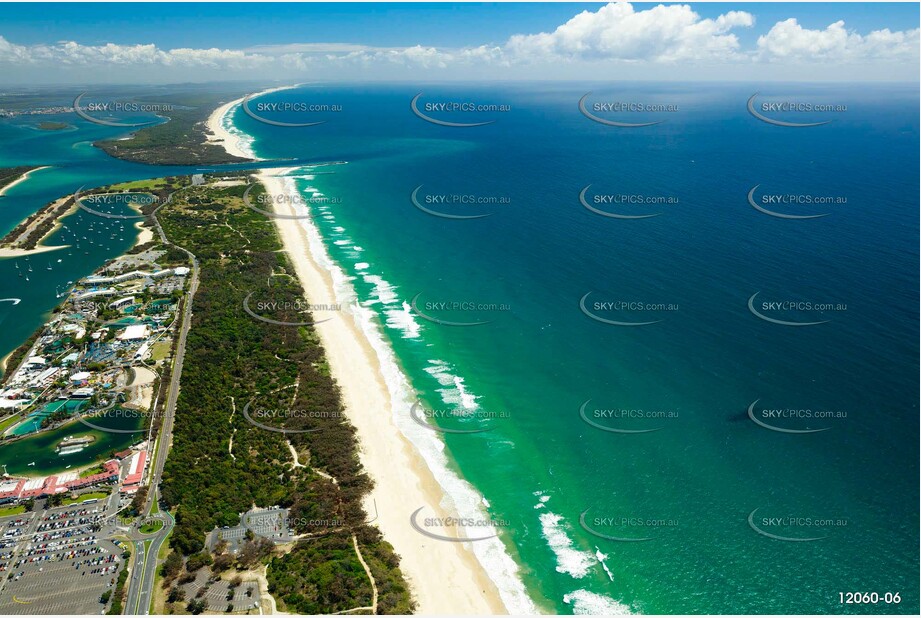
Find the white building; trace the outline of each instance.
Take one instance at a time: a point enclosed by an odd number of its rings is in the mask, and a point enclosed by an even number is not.
[[[123,333],[118,336],[118,339],[124,341],[129,341],[147,339],[150,334],[148,325],[138,324],[128,326]]]
[[[118,308],[124,306],[133,304],[135,301],[135,296],[129,296],[128,297],[124,297],[117,300],[109,304],[109,307],[114,308]]]
[[[82,371],[84,372],[79,372],[75,373],[70,376],[70,383],[78,384],[87,381],[91,376],[91,372]]]
[[[25,368],[30,369],[42,368],[46,366],[47,362],[45,358],[38,356],[33,356],[28,358],[24,366]]]
[[[135,354],[134,357],[135,360],[144,360],[149,353],[149,344],[145,341],[138,349]]]

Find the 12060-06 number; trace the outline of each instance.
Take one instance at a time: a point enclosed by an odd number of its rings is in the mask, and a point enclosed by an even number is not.
[[[877,604],[881,602],[888,604],[897,604],[901,602],[901,597],[899,592],[887,592],[882,594],[874,592],[839,592],[839,602],[842,604]]]

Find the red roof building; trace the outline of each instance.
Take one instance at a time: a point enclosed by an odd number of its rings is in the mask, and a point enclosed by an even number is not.
[[[123,482],[123,489],[126,490],[134,486],[138,486],[142,481],[147,458],[147,450],[142,450],[133,455],[130,461],[128,473]]]
[[[81,478],[71,472],[40,478],[8,478],[0,481],[0,502],[37,498],[91,486],[106,482],[114,482],[118,480],[119,470],[119,463],[113,459],[103,463],[103,472]]]

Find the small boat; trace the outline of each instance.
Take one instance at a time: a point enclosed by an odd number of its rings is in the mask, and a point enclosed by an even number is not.
[[[34,462],[29,463],[28,466],[35,466],[36,462],[32,461]]]

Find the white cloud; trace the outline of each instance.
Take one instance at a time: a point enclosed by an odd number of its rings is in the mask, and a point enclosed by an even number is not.
[[[735,57],[740,46],[737,36],[730,32],[733,28],[753,26],[754,18],[749,12],[732,11],[713,19],[703,19],[687,5],[659,5],[650,9],[637,11],[628,2],[608,3],[596,12],[584,11],[550,33],[512,36],[506,46],[506,51],[519,60],[543,61],[556,59],[577,60],[612,60],[666,62],[700,59],[731,59]]]
[[[29,49],[24,46],[14,44],[10,42],[1,35],[0,36],[0,62],[24,62],[29,60]]]
[[[164,51],[153,44],[121,45],[111,43],[98,46],[89,46],[70,41],[65,41],[50,45],[37,45],[29,47],[12,44],[0,35],[0,63],[28,63],[50,65],[93,66],[147,66],[156,65],[238,70],[257,68],[272,62],[272,57],[258,54],[251,54],[237,50],[212,48],[206,49],[180,48]]]
[[[892,32],[888,29],[873,31],[865,36],[846,29],[844,21],[834,22],[823,30],[803,28],[794,17],[776,23],[766,35],[760,36],[757,42],[759,58],[770,60],[798,60],[812,62],[846,63],[870,60],[902,60],[918,62],[919,53],[919,29]]]
[[[598,65],[618,66],[622,72],[637,71],[667,79],[704,75],[719,77],[757,69],[768,75],[776,67],[791,64],[839,67],[837,78],[861,77],[916,79],[919,60],[919,29],[900,31],[879,30],[863,35],[846,29],[842,20],[818,30],[803,28],[794,18],[776,23],[749,48],[743,50],[737,32],[756,23],[752,13],[731,10],[714,18],[703,18],[687,5],[661,5],[639,10],[627,2],[613,2],[593,12],[584,10],[550,32],[512,35],[504,44],[448,48],[417,45],[380,47],[351,43],[294,43],[259,46],[240,49],[190,48],[162,49],[153,44],[122,45],[118,44],[86,45],[73,41],[19,46],[0,35],[0,65],[9,76],[17,73],[27,80],[40,69],[46,70],[46,80],[64,73],[76,80],[81,67],[85,78],[103,70],[112,79],[142,75],[154,79],[199,79],[206,81],[218,77],[287,79],[309,76],[323,78],[391,78],[424,76],[479,77],[536,76],[545,78],[590,77]],[[862,74],[848,69],[859,64],[867,69]],[[701,66],[713,67],[710,72],[694,73]]]
[[[268,45],[259,45],[248,48],[242,51],[266,54],[287,53],[304,53],[311,54],[340,53],[385,51],[402,49],[397,47],[378,47],[360,44],[342,43],[292,43],[288,44]]]

